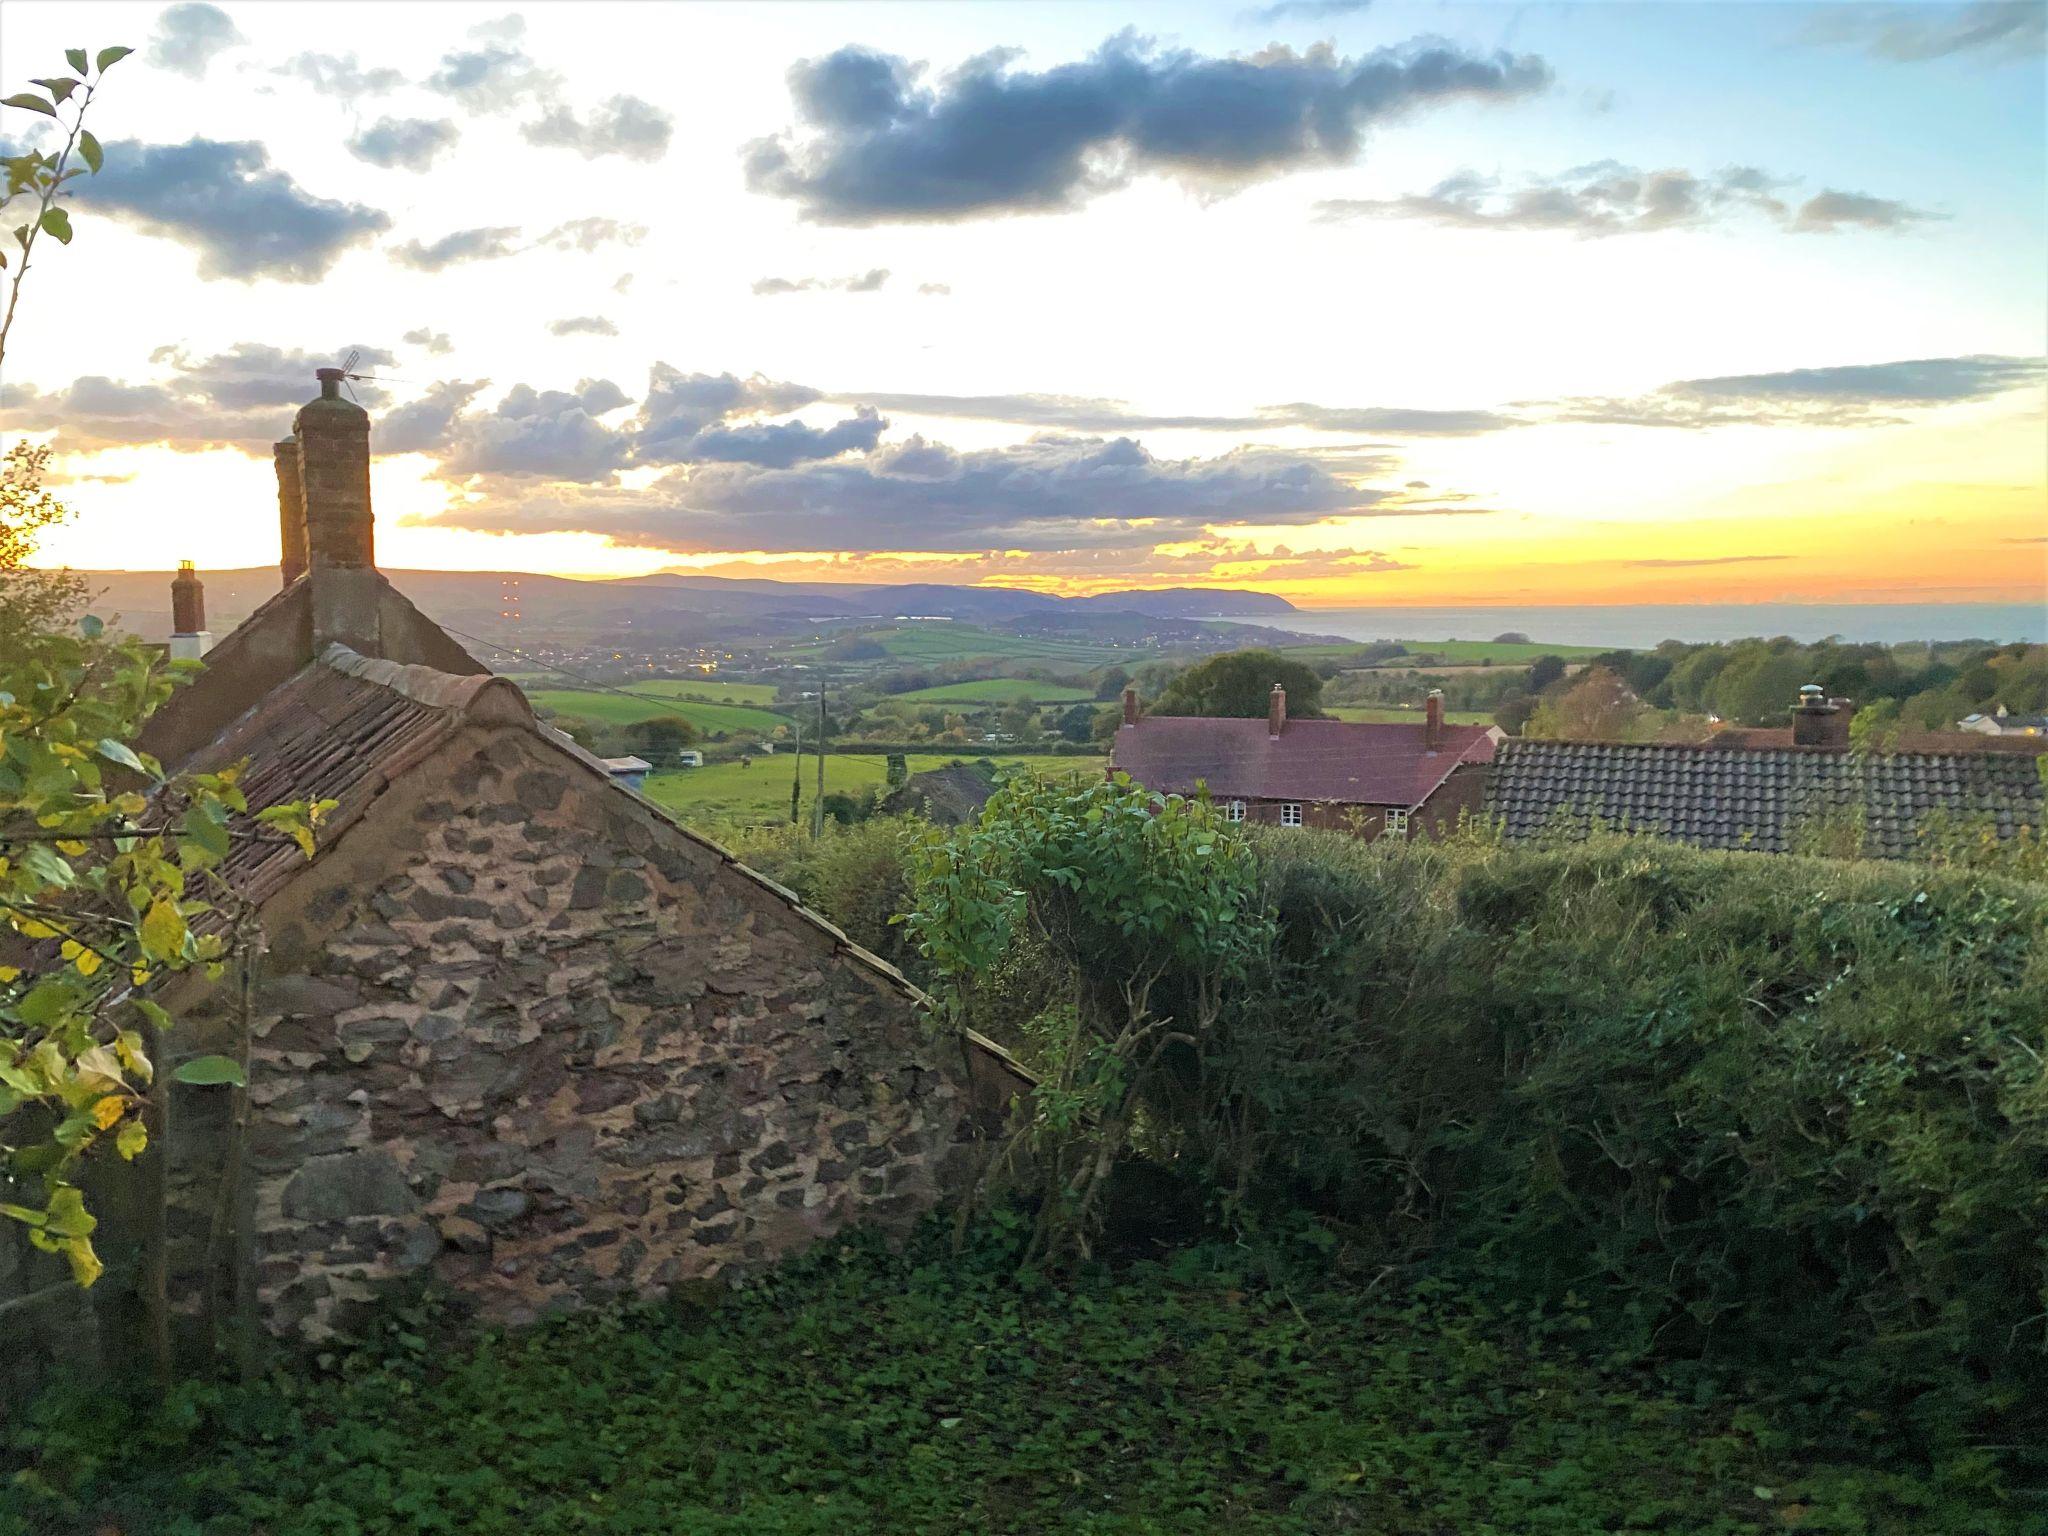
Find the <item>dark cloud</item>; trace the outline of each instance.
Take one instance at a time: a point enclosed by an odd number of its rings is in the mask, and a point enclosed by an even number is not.
[[[1814,196],[1801,205],[1790,226],[1799,233],[1832,233],[1846,227],[1888,231],[1899,230],[1940,217],[1896,201],[1861,194],[1828,190]]]
[[[560,250],[572,249],[589,254],[607,244],[638,245],[648,232],[645,226],[626,223],[607,217],[592,216],[568,221],[551,229],[536,240],[535,245]]]
[[[1877,57],[1900,62],[1921,62],[1957,56],[1974,56],[1991,63],[2037,61],[2048,44],[2048,9],[2036,0],[1975,0],[1967,4],[1923,5],[1891,4],[1850,4],[1824,7],[1810,22],[1806,33],[1809,42],[1857,48]]]
[[[193,79],[202,79],[215,56],[244,40],[229,16],[217,7],[200,2],[173,5],[160,14],[149,48],[149,59],[160,66]]]
[[[578,335],[618,336],[618,327],[607,318],[600,316],[581,316],[558,319],[550,322],[547,328],[551,334],[559,337]]]
[[[98,376],[82,376],[61,390],[44,393],[29,386],[9,385],[0,399],[0,420],[14,430],[57,430],[65,448],[96,448],[161,443],[185,450],[231,445],[267,455],[270,443],[289,432],[293,412],[317,392],[314,369],[336,364],[352,350],[360,354],[358,366],[386,366],[394,360],[388,349],[362,344],[348,345],[317,353],[246,342],[196,360],[172,346],[155,350],[150,361],[168,369],[165,379],[138,384]],[[384,398],[373,383],[357,384],[365,404],[378,405]]]
[[[1282,23],[1293,20],[1321,21],[1364,12],[1374,0],[1279,0],[1279,2],[1246,13],[1246,20],[1263,24]]]
[[[429,354],[440,355],[452,351],[452,341],[447,334],[424,327],[404,333],[401,339],[409,345],[422,346]]]
[[[104,170],[80,184],[79,198],[123,221],[198,251],[200,277],[311,282],[321,278],[343,252],[390,227],[388,215],[369,207],[310,196],[283,172],[272,168],[263,145],[253,142],[222,142],[195,137],[182,145],[151,145],[129,140],[106,145]]]
[[[674,124],[673,116],[637,97],[618,95],[599,106],[586,118],[580,118],[567,106],[558,105],[549,109],[539,120],[522,126],[522,135],[535,146],[568,148],[591,160],[608,154],[639,161],[655,161],[665,155],[672,139]]]
[[[514,531],[585,529],[626,541],[682,549],[984,550],[1109,548],[1174,541],[1215,524],[1309,523],[1372,510],[1384,493],[1348,485],[1309,459],[1243,451],[1203,460],[1161,461],[1132,440],[1043,436],[1024,444],[966,453],[917,437],[880,447],[862,459],[834,459],[781,468],[723,464],[699,464],[636,496],[559,490],[510,506],[495,502],[462,509],[436,522]]]
[[[1013,68],[1015,51],[998,50],[970,60],[929,87],[921,82],[923,66],[854,46],[797,64],[789,83],[804,130],[755,141],[743,153],[750,188],[795,202],[808,220],[841,224],[951,220],[984,215],[1068,210],[1138,174],[1162,174],[1211,190],[1225,190],[1299,169],[1350,163],[1369,127],[1431,104],[1461,99],[1504,100],[1531,94],[1549,83],[1550,69],[1538,58],[1501,54],[1483,57],[1434,41],[1348,60],[1321,46],[1302,52],[1276,46],[1246,57],[1208,58],[1125,33],[1111,39],[1086,60],[1038,72]]]
[[[1903,204],[1860,194],[1830,191],[1818,194],[1794,210],[1780,194],[1793,183],[1752,167],[1731,167],[1706,175],[1675,168],[1646,171],[1610,160],[1577,167],[1555,177],[1510,184],[1468,171],[1458,172],[1424,193],[1379,200],[1324,200],[1314,205],[1322,222],[1346,222],[1367,218],[1406,218],[1457,228],[1503,231],[1561,231],[1589,238],[1704,226],[1739,216],[1763,215],[1798,233],[1829,232],[1848,224],[1873,229],[1896,229],[1933,217]]]
[[[798,421],[708,427],[690,439],[683,457],[693,462],[740,463],[782,469],[801,462],[834,458],[853,452],[874,452],[889,423],[871,408],[862,407],[853,416],[821,430]]]
[[[1305,402],[1262,406],[1250,415],[1153,414],[1136,411],[1120,401],[1088,397],[1037,394],[966,396],[880,392],[837,392],[830,398],[870,403],[882,409],[917,415],[1000,421],[1081,432],[1109,432],[1174,429],[1243,432],[1294,426],[1324,431],[1377,433],[1387,435],[1463,436],[1501,430],[1523,424],[1518,418],[1484,410],[1433,410],[1391,407],[1328,407]]]
[[[1695,428],[1729,425],[1799,425],[1852,426],[1882,424],[1899,420],[1894,412],[1988,399],[2023,388],[2038,388],[2048,376],[2048,359],[1982,355],[1813,368],[1676,381],[1646,396],[1631,398],[1584,398],[1549,403],[1550,420],[1636,426]]]
[[[305,81],[316,93],[349,101],[388,93],[404,84],[406,78],[397,70],[383,67],[367,69],[361,68],[355,54],[335,55],[307,52],[296,56],[273,72]]]
[[[348,141],[348,150],[358,158],[385,168],[424,172],[430,169],[436,157],[456,144],[461,135],[452,120],[384,118],[368,128],[360,129]]]
[[[492,412],[451,417],[441,469],[456,476],[482,475],[587,482],[603,481],[626,462],[627,440],[594,418],[630,402],[610,380],[583,380],[574,391],[536,391],[524,384],[516,385]]]
[[[451,97],[473,113],[501,113],[516,110],[530,99],[550,99],[559,87],[559,76],[538,66],[517,44],[524,31],[521,19],[514,16],[472,27],[470,36],[477,46],[448,52],[426,84],[427,88]]]
[[[378,418],[372,438],[373,451],[381,455],[415,452],[438,453],[448,450],[455,420],[488,381],[440,381],[431,386],[425,396],[387,412]]]
[[[865,293],[878,291],[885,286],[891,275],[889,268],[876,268],[860,274],[838,278],[809,277],[800,279],[769,277],[756,280],[752,285],[752,292],[759,296],[779,295],[810,291],[838,291],[850,293]]]
[[[687,459],[689,443],[701,433],[736,416],[786,415],[822,398],[817,389],[755,376],[743,379],[731,374],[685,374],[664,363],[656,363],[650,371],[648,388],[636,426],[636,445],[639,457],[649,463],[676,463]]]
[[[399,264],[426,272],[438,272],[452,265],[470,261],[498,259],[515,254],[516,248],[511,242],[521,235],[517,227],[481,227],[456,231],[429,244],[414,240],[390,249],[391,259]]]

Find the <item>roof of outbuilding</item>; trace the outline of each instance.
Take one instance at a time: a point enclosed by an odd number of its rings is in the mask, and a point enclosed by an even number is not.
[[[1596,826],[1661,835],[1712,848],[1791,852],[1801,834],[1832,814],[1861,810],[1867,850],[1888,857],[1911,852],[1919,823],[1931,811],[1987,818],[2001,836],[2043,825],[2044,782],[2033,758],[1990,754],[1867,754],[1784,749],[1756,750],[1670,745],[1620,745],[1513,740],[1502,743],[1491,770],[1487,803],[1511,840],[1551,833],[1581,837]]]
[[[1427,750],[1423,723],[1370,723],[1323,719],[1288,719],[1280,736],[1272,736],[1267,719],[1145,716],[1134,725],[1119,728],[1112,747],[1111,766],[1157,792],[1191,794],[1203,783],[1213,797],[1419,807],[1459,765],[1491,761],[1497,736],[1489,726],[1443,725],[1440,750]]]

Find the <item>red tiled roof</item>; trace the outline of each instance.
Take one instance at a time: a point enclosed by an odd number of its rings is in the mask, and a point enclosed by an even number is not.
[[[1191,795],[1202,782],[1214,797],[1419,807],[1461,764],[1490,762],[1495,749],[1490,726],[1443,725],[1440,751],[1426,751],[1423,723],[1367,723],[1320,719],[1289,719],[1279,737],[1270,736],[1268,720],[1150,716],[1116,732],[1110,765],[1155,791]]]

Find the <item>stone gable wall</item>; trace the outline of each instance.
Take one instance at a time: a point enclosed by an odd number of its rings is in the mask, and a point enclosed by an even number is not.
[[[264,912],[271,947],[253,1001],[241,1302],[244,1315],[271,1332],[318,1339],[388,1280],[428,1274],[466,1294],[489,1320],[518,1324],[552,1309],[641,1294],[786,1256],[855,1221],[902,1229],[933,1204],[958,1164],[972,1090],[968,1052],[929,1033],[902,984],[848,956],[832,934],[529,731],[471,729],[383,795],[375,810]],[[174,1260],[187,1307],[195,1308],[227,1126],[224,1089],[179,1090],[172,1180]],[[226,1021],[198,1027],[187,1049],[215,1048]]]

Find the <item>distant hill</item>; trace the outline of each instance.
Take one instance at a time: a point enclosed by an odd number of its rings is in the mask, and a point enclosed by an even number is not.
[[[1232,589],[1170,588],[1067,598],[1021,589],[933,584],[841,585],[664,573],[643,577],[590,581],[518,572],[452,572],[388,569],[383,573],[424,611],[455,629],[502,637],[510,600],[515,600],[524,630],[624,630],[683,641],[824,621],[937,617],[983,622],[1099,617],[1121,613],[1160,618],[1294,613],[1293,605],[1276,595]],[[93,610],[146,639],[163,639],[170,630],[169,572],[82,572],[97,594]],[[218,636],[232,628],[279,589],[274,566],[202,572],[210,626]]]

